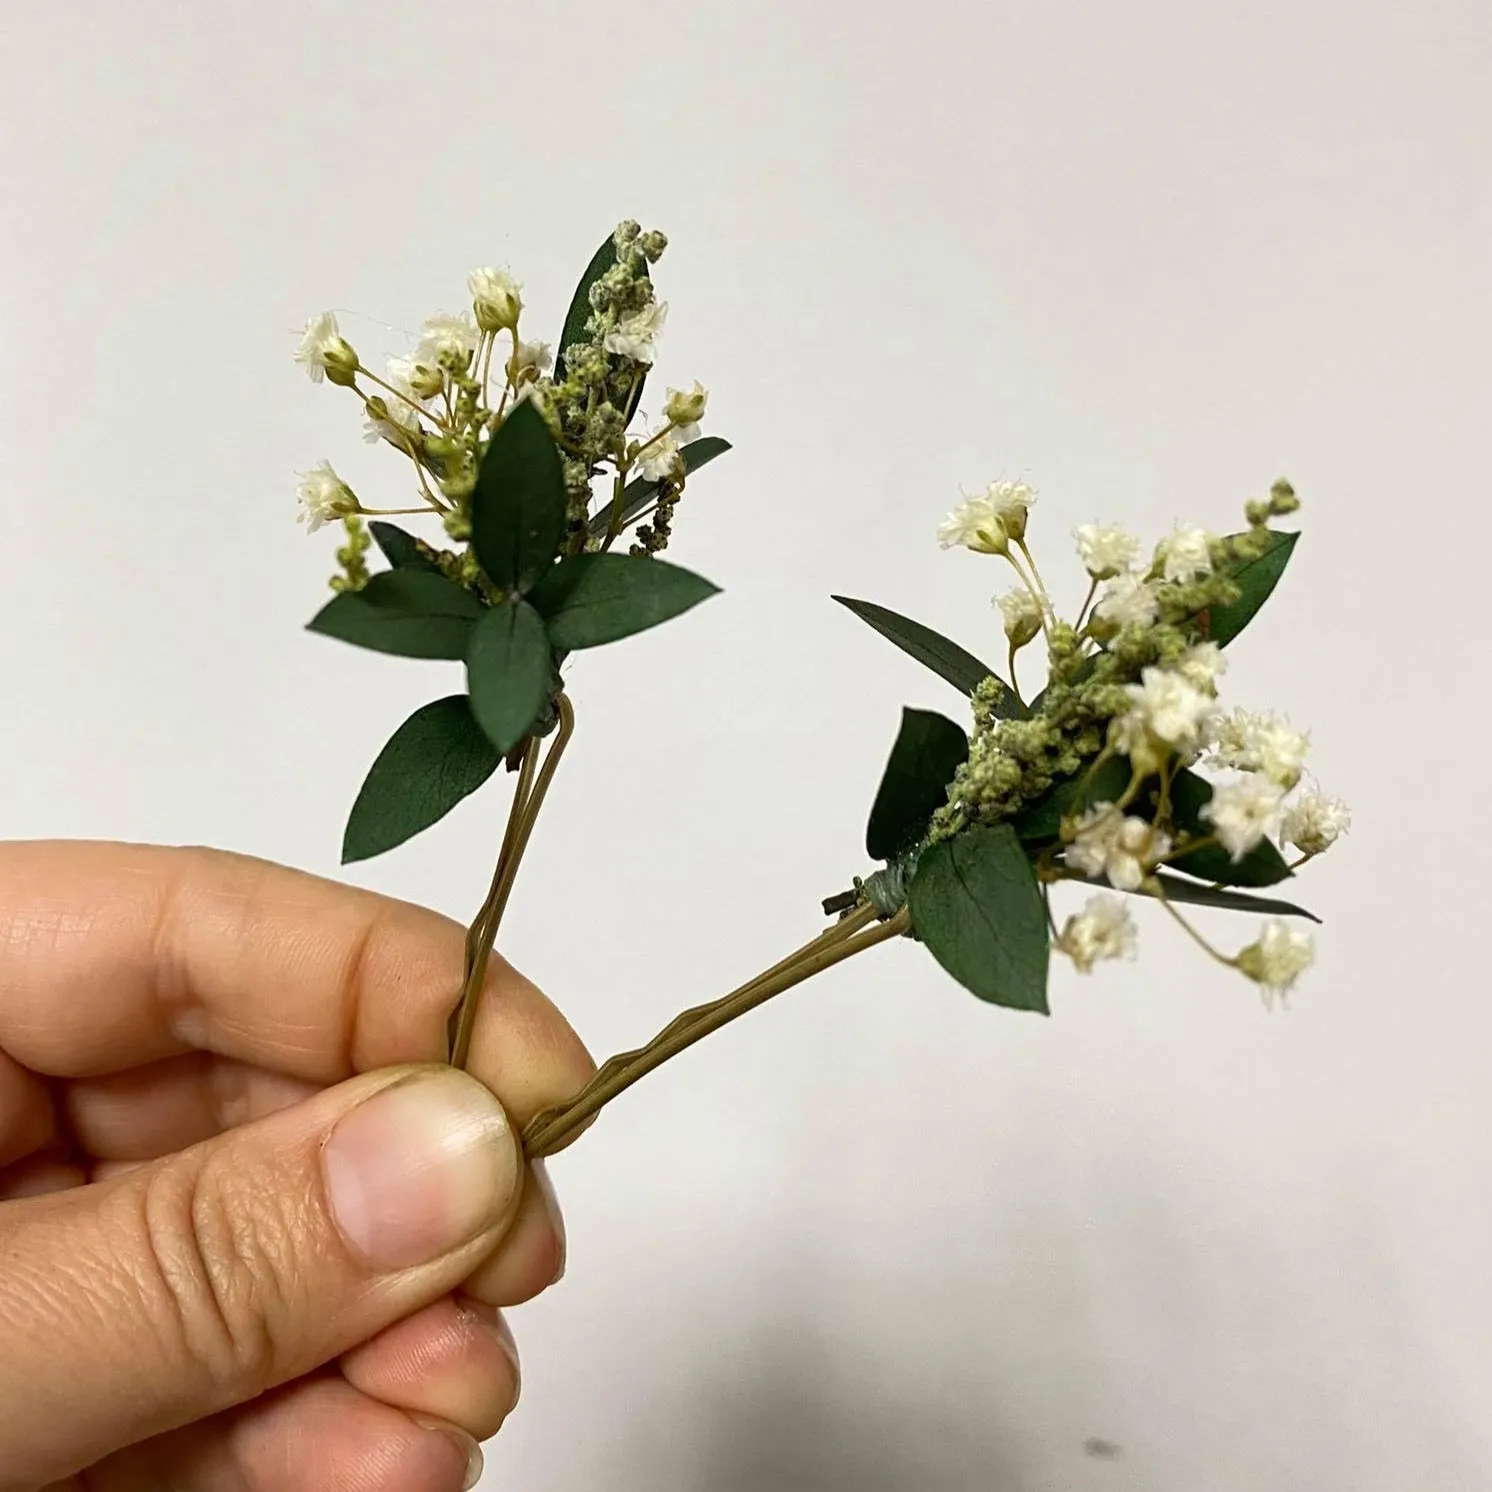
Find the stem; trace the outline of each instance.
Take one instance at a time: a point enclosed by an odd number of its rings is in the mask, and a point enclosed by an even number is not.
[[[583,1127],[592,1115],[648,1073],[710,1033],[797,984],[866,949],[904,933],[910,924],[906,908],[878,926],[863,931],[879,915],[868,903],[863,905],[782,961],[719,1000],[683,1012],[646,1047],[612,1057],[571,1101],[539,1113],[523,1130],[525,1154],[532,1159],[552,1154]]]
[[[1016,541],[1029,566],[1041,596],[1045,600],[1047,609],[1051,607],[1050,597],[1033,556],[1023,537]]]
[[[1236,960],[1221,953],[1214,947],[1187,921],[1170,901],[1159,881],[1151,879],[1144,883],[1142,888],[1158,900],[1172,917],[1201,949],[1217,962],[1226,967],[1237,968]]]
[[[1098,578],[1092,578],[1089,589],[1081,607],[1077,620],[1074,625],[1075,630],[1081,634],[1089,607],[1093,602],[1096,595],[1099,583]]]
[[[1021,696],[1016,674],[1017,646],[1011,638],[1008,653],[1008,666],[1010,677],[1010,686],[1017,703],[1024,707],[1024,702]]]
[[[360,365],[357,371],[414,410],[417,415],[429,418],[438,425],[441,423],[435,414],[418,401],[405,394],[391,384],[368,369]]]

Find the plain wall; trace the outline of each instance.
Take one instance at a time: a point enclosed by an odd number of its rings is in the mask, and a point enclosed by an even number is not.
[[[1492,14],[1480,0],[1073,3],[478,4],[10,2],[0,20],[4,731],[0,733],[0,833],[211,842],[335,875],[342,820],[368,761],[411,708],[458,683],[455,667],[368,656],[306,634],[335,546],[294,526],[295,473],[328,456],[375,502],[405,498],[399,462],[363,445],[353,403],[291,365],[298,326],[329,306],[365,355],[399,350],[425,313],[459,306],[471,265],[512,263],[539,328],[557,329],[573,282],[599,239],[624,215],[673,235],[657,277],[672,308],[656,379],[711,386],[710,428],[738,446],[690,489],[671,554],[726,588],[694,615],[573,667],[580,730],[511,905],[502,950],[553,993],[600,1057],[795,947],[818,926],[817,901],[863,870],[862,823],[903,703],[959,712],[957,696],[826,599],[839,590],[914,612],[979,651],[998,651],[995,562],[938,552],[932,533],[961,488],[1019,475],[1040,488],[1031,539],[1074,603],[1073,525],[1115,517],[1157,536],[1178,517],[1225,529],[1282,472],[1302,493],[1304,538],[1280,593],[1235,651],[1227,696],[1311,726],[1320,778],[1357,810],[1351,840],[1298,882],[1323,917],[1319,965],[1280,1015],[1141,907],[1142,958],[1087,979],[1059,968],[1048,1022],[979,1005],[910,944],[879,951],[751,1016],[627,1094],[553,1170],[571,1225],[563,1285],[515,1315],[526,1400],[490,1453],[488,1484],[554,1492],[1255,1492],[1395,1492],[1492,1486],[1489,1121],[1484,623],[1487,612]],[[350,874],[467,920],[484,889],[506,792],[495,784],[419,841]],[[1247,922],[1205,922],[1236,947]]]

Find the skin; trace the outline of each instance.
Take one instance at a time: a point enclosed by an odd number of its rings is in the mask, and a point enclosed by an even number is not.
[[[514,1201],[466,1247],[393,1283],[364,1271],[316,1212],[317,1178],[255,1165],[273,1184],[242,1185],[244,1158],[272,1127],[330,1111],[443,1059],[445,1023],[461,966],[464,929],[434,912],[259,861],[208,850],[47,842],[0,845],[0,1447],[0,1492],[386,1492],[459,1492],[473,1442],[495,1434],[518,1396],[518,1371],[500,1311],[543,1292],[564,1268],[563,1226],[540,1168],[523,1166]],[[537,1110],[571,1096],[595,1070],[579,1038],[536,986],[494,957],[473,1042],[470,1071],[500,1102],[515,1133]],[[168,1254],[190,1254],[165,1309],[150,1309]],[[191,1224],[165,1249],[179,1186],[186,1175]]]

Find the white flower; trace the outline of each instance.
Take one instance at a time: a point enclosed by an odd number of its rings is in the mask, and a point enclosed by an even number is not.
[[[1094,617],[1118,629],[1133,626],[1147,626],[1155,622],[1159,613],[1159,601],[1154,587],[1133,574],[1121,574],[1110,581],[1094,609]]]
[[[1001,612],[1006,637],[1015,648],[1022,647],[1033,639],[1041,629],[1043,622],[1042,608],[1029,588],[1022,586],[996,598],[996,604]]]
[[[1158,556],[1162,561],[1164,579],[1168,581],[1185,581],[1211,573],[1213,568],[1210,551],[1214,536],[1203,528],[1179,528],[1158,546]]]
[[[1309,747],[1309,736],[1290,727],[1287,721],[1272,713],[1256,713],[1238,709],[1218,723],[1213,745],[1213,760],[1218,765],[1263,774],[1288,791],[1298,782]]]
[[[1215,694],[1216,678],[1227,670],[1227,659],[1219,645],[1212,642],[1202,642],[1189,647],[1176,662],[1175,671],[1195,688],[1206,693]]]
[[[1124,816],[1113,804],[1099,804],[1088,810],[1077,823],[1074,836],[1066,851],[1066,863],[1089,877],[1104,875],[1116,889],[1130,891],[1138,889],[1149,870],[1171,853],[1171,842],[1168,836],[1142,818]]]
[[[683,459],[679,451],[676,432],[670,427],[643,450],[637,468],[641,476],[650,481],[662,481],[682,476],[684,471]]]
[[[553,365],[552,345],[542,341],[519,341],[512,358],[515,386],[525,384],[549,372]]]
[[[302,478],[297,495],[302,508],[296,521],[308,523],[308,533],[314,533],[324,525],[361,510],[357,498],[328,462],[324,461],[310,471],[301,474]]]
[[[1281,919],[1270,919],[1264,923],[1258,940],[1241,951],[1236,958],[1237,968],[1260,985],[1266,1004],[1271,1004],[1275,997],[1284,998],[1302,973],[1311,966],[1314,959],[1314,941],[1308,932],[1293,930]]]
[[[950,512],[939,527],[937,535],[940,545],[945,549],[959,545],[978,553],[1003,554],[1008,553],[1010,537],[996,509],[985,495],[966,499]]]
[[[1029,508],[1037,501],[1036,490],[1023,482],[995,481],[989,484],[985,497],[991,509],[999,519],[1011,540],[1023,539],[1026,530]]]
[[[1118,527],[1108,527],[1090,523],[1079,526],[1074,532],[1079,557],[1090,576],[1096,580],[1107,580],[1127,571],[1138,553],[1139,541],[1135,536]]]
[[[501,269],[489,266],[472,270],[468,276],[467,282],[478,326],[484,331],[494,332],[516,328],[522,308],[521,286],[505,268]]]
[[[1096,960],[1134,957],[1136,943],[1136,930],[1132,917],[1118,897],[1100,893],[1089,899],[1082,912],[1068,918],[1061,933],[1053,942],[1058,950],[1068,955],[1081,973],[1090,973]]]
[[[1210,801],[1201,807],[1200,816],[1211,824],[1216,838],[1236,862],[1253,849],[1274,826],[1279,816],[1283,793],[1279,785],[1265,777],[1250,773],[1233,782],[1217,786]]]
[[[356,352],[340,334],[335,315],[329,311],[307,321],[295,358],[306,370],[311,380],[320,383],[328,374],[333,382],[345,387],[350,385],[359,365]]]
[[[1282,818],[1281,833],[1283,840],[1309,855],[1321,854],[1351,827],[1351,811],[1342,799],[1326,798],[1317,788],[1302,792],[1287,808]]]
[[[412,359],[395,358],[388,360],[386,382],[397,392],[379,396],[378,405],[382,407],[382,416],[370,411],[365,423],[365,440],[371,444],[385,439],[402,448],[406,445],[403,435],[420,433],[419,415],[414,405],[420,403],[412,382],[416,369]]]
[[[679,441],[686,444],[699,438],[701,421],[704,415],[708,400],[708,391],[696,380],[690,390],[668,389],[664,412],[665,417],[675,426]]]
[[[666,304],[654,301],[620,322],[617,327],[608,333],[603,343],[604,351],[650,365],[655,359],[655,343],[664,326],[668,309]]]
[[[422,329],[422,339],[414,355],[414,362],[433,368],[442,368],[448,371],[464,371],[476,349],[478,337],[476,326],[467,314],[453,315],[438,313],[425,320]]]
[[[1142,728],[1159,741],[1182,752],[1190,751],[1199,744],[1214,708],[1211,698],[1196,688],[1181,673],[1150,666],[1142,670],[1140,683],[1125,686],[1125,691],[1133,703],[1126,719],[1131,722],[1127,729]]]

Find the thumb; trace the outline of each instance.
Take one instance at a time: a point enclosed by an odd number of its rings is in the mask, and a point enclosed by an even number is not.
[[[6,1449],[0,1487],[50,1484],[122,1447],[240,1403],[318,1367],[456,1287],[494,1247],[517,1210],[523,1169],[518,1143],[497,1100],[476,1080],[447,1066],[390,1069],[361,1076],[273,1115],[102,1183],[34,1199],[0,1203],[0,1444]]]

